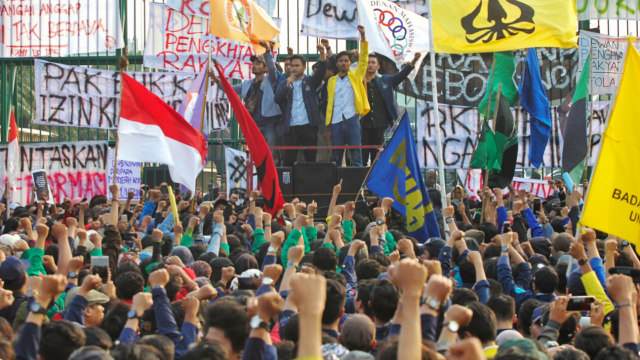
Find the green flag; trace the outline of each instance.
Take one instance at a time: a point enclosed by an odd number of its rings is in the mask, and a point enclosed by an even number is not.
[[[493,168],[490,167],[491,173],[489,179],[489,187],[494,187],[505,188],[511,183],[515,172],[518,150],[518,144],[517,127],[514,120],[513,115],[506,99],[501,97],[499,102],[495,128],[494,140],[496,148],[495,158],[489,158],[488,163],[493,164]]]
[[[563,172],[567,172],[575,184],[581,183],[585,165],[585,159],[587,155],[587,122],[588,86],[590,77],[591,57],[589,54],[580,77],[575,89],[569,114],[566,118],[560,117],[560,124],[564,144],[562,152],[562,164]]]
[[[495,111],[495,102],[501,83],[501,97],[505,98],[509,106],[513,106],[519,99],[519,92],[515,80],[516,62],[512,51],[494,53],[493,59],[494,65],[492,65],[494,73],[489,75],[487,89],[479,105],[478,111],[482,117],[492,118]],[[487,108],[491,101],[491,106],[487,117]]]
[[[483,125],[477,145],[470,164],[470,168],[482,169],[486,169],[489,156],[495,158],[496,146],[493,133],[490,126],[487,121],[483,121]]]

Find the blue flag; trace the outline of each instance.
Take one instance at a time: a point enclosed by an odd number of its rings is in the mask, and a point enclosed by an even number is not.
[[[542,165],[545,150],[548,143],[551,132],[551,118],[548,98],[541,77],[535,48],[530,48],[527,54],[525,66],[523,66],[523,73],[519,88],[521,106],[530,114],[530,133],[529,160],[534,167],[538,168]]]
[[[441,237],[435,216],[420,169],[416,148],[407,112],[405,111],[401,120],[391,139],[372,169],[366,182],[367,188],[381,197],[389,197],[394,199],[393,208],[406,217],[409,235],[424,243],[429,237]]]

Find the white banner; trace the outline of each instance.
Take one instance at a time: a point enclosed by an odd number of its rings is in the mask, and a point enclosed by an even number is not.
[[[477,108],[448,105],[440,105],[440,127],[442,134],[443,160],[445,169],[464,169],[468,168],[476,143],[479,120]],[[418,102],[417,110],[418,116],[416,126],[417,130],[418,156],[422,168],[436,169],[438,167],[437,160],[437,144],[435,136],[435,121],[432,109],[427,110],[428,103]],[[548,168],[561,166],[562,140],[559,129],[557,107],[552,107],[552,133],[544,155],[542,167]],[[592,149],[589,161],[589,166],[594,166],[597,160],[608,109],[608,102],[595,102],[594,106],[592,126]],[[518,114],[513,117],[518,120],[519,148],[517,163],[517,168],[533,168],[528,159],[529,145],[529,117],[525,110],[519,109],[511,109]]]
[[[71,66],[35,59],[35,75],[36,115],[33,123],[41,125],[70,126],[110,129],[117,128],[120,85],[120,72]],[[133,73],[127,73],[177,110],[196,75],[188,73],[137,72]],[[222,89],[212,85],[210,89],[206,123],[212,130],[219,130],[227,127],[229,116],[229,103]]]
[[[167,0],[166,4],[172,8],[185,14],[194,15],[207,18],[210,16],[210,9],[209,0]],[[276,4],[276,0],[254,0],[254,2],[263,8],[271,17],[275,16]]]
[[[588,56],[591,54],[591,95],[603,95],[614,94],[618,86],[619,79],[624,67],[624,56],[628,42],[626,37],[614,37],[581,30],[579,40],[579,73],[581,73]],[[640,41],[635,41],[636,48],[640,47]]]
[[[41,169],[46,171],[49,188],[56,203],[61,203],[65,197],[71,199],[78,197],[85,197],[89,199],[97,195],[105,195],[107,191],[107,181],[105,172],[107,159],[107,142],[74,142],[70,143],[44,143],[21,145],[20,150],[20,171],[15,191],[12,191],[12,201],[23,205],[32,202],[30,188],[34,185],[31,171]],[[4,191],[6,180],[7,146],[0,146],[0,173],[3,177],[0,181],[0,190]]]
[[[209,52],[224,68],[226,77],[244,80],[252,78],[250,57],[255,55],[253,47],[249,44],[220,38],[209,35],[209,19],[182,13],[163,4],[151,3],[149,9],[149,23],[143,60],[145,67],[173,71],[192,72],[196,73],[206,66]]]
[[[512,183],[513,187],[515,191],[524,190],[528,193],[532,193],[535,197],[545,199],[549,196],[555,194],[553,188],[548,184],[548,180],[538,180],[514,177]],[[472,169],[467,176],[466,170],[458,169],[457,172],[459,180],[465,185],[465,190],[471,199],[478,199],[478,194],[484,186],[484,181],[481,169]],[[503,195],[509,194],[509,189],[505,188],[503,191]],[[467,177],[465,182],[465,176]]]
[[[429,52],[429,20],[413,12],[406,10],[390,1],[386,0],[357,0],[359,25],[364,25],[370,52],[376,52],[394,61],[399,65],[404,62],[412,60],[415,53]]]
[[[617,19],[638,20],[640,15],[638,12],[639,9],[637,0],[576,0],[576,6],[579,20],[602,19]]]
[[[113,50],[124,47],[120,21],[120,2],[116,0],[34,0],[28,1],[0,0],[0,57],[13,57],[64,56]]]
[[[116,170],[116,176],[115,181],[119,188],[119,199],[127,199],[129,191],[133,191],[135,195],[132,200],[140,200],[141,168],[143,163],[123,160],[118,160],[118,164]],[[110,184],[113,181],[115,150],[110,148],[108,151],[106,176]],[[107,191],[107,197],[110,201],[112,198],[111,192]]]
[[[227,195],[229,199],[231,194],[238,194],[239,201],[243,203],[247,193],[247,157],[246,153],[229,147],[225,147],[225,162],[226,184]]]
[[[305,0],[304,11],[301,26],[301,35],[312,36],[322,38],[349,39],[356,40],[360,37],[358,30],[357,7],[355,0]]]

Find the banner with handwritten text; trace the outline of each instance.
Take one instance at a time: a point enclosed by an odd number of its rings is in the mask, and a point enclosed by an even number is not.
[[[576,0],[576,6],[579,20],[602,19],[617,19],[638,20],[640,14],[638,13],[639,7],[637,0]]]
[[[35,59],[35,77],[36,113],[34,123],[42,125],[87,127],[92,128],[113,129],[117,128],[120,84],[120,72],[72,66]],[[126,72],[175,109],[179,107],[196,75],[191,73],[161,72]],[[229,119],[229,103],[223,90],[212,81],[208,97],[207,111],[205,121],[208,131],[226,129]]]
[[[206,66],[208,54],[217,60],[225,70],[226,77],[244,80],[252,78],[250,57],[256,54],[251,44],[215,37],[208,34],[210,19],[183,13],[163,4],[151,3],[149,9],[149,23],[143,60],[145,67],[172,71],[191,72],[197,73]]]
[[[446,169],[464,169],[468,168],[476,144],[479,116],[476,108],[447,105],[440,105],[439,110],[443,152],[444,156],[443,162]],[[428,103],[418,102],[417,111],[417,140],[418,157],[422,168],[437,169],[437,144],[435,136],[435,120],[432,107]],[[529,117],[525,110],[518,108],[512,110],[517,121],[519,144],[519,148],[516,168],[533,168],[528,159],[529,145]],[[557,106],[552,111],[552,133],[544,155],[542,167],[548,168],[561,166],[561,158],[563,141],[559,131]],[[592,138],[592,149],[589,161],[590,167],[595,165],[601,144],[601,140],[608,109],[608,102],[594,102],[594,108],[591,134]]]
[[[207,18],[210,16],[210,9],[209,0],[167,0],[166,4],[172,8],[185,14],[194,15]],[[270,16],[275,16],[276,10],[276,0],[254,0],[255,3],[263,8]]]
[[[76,54],[81,54],[108,51],[124,47],[120,18],[120,0],[36,0],[28,1],[0,0],[0,57],[31,57],[46,56],[61,57]]]
[[[75,142],[71,143],[39,143],[22,145],[20,149],[20,170],[16,188],[12,193],[12,201],[25,205],[32,201],[30,188],[35,185],[31,171],[43,169],[46,173],[48,186],[55,203],[61,203],[64,198],[72,199],[78,197],[92,198],[97,195],[105,195],[107,190],[107,181],[105,173],[108,147],[106,142]],[[6,146],[0,146],[0,175],[0,186],[4,187],[6,180],[6,166],[8,153]]]

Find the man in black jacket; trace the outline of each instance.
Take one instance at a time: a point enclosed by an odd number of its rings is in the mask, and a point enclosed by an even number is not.
[[[380,67],[380,62],[376,54],[370,54],[369,57],[366,75],[366,85],[371,111],[361,119],[362,137],[362,145],[374,145],[381,146],[383,142],[386,129],[397,119],[398,115],[393,89],[401,83],[409,74],[414,68],[420,57],[420,53],[416,53],[413,60],[398,73],[390,75],[376,76],[377,72]],[[363,149],[363,165],[366,165],[370,156],[372,165],[377,153],[377,149]]]

